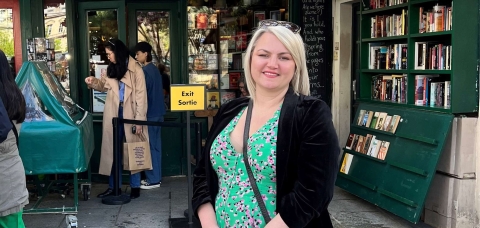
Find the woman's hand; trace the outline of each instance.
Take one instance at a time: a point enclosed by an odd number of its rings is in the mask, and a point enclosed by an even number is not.
[[[87,76],[89,77],[85,78],[85,83],[88,85],[86,86],[91,86],[93,84],[95,77],[91,76]]]
[[[136,128],[135,134],[139,135],[142,134],[142,126],[137,125],[135,126]]]

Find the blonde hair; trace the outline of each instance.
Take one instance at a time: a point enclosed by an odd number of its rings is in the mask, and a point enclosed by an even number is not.
[[[259,39],[263,34],[268,32],[276,36],[279,40],[286,48],[290,53],[295,63],[295,72],[290,84],[296,94],[310,95],[310,85],[306,61],[306,53],[304,44],[300,34],[295,34],[287,28],[280,26],[268,26],[266,27],[261,27],[255,31],[249,44],[246,50],[245,56],[243,60],[244,72],[248,90],[252,99],[254,99],[256,91],[255,83],[252,78],[251,73],[252,52],[253,52]]]

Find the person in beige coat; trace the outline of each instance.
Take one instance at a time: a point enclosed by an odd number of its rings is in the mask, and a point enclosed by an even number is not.
[[[87,77],[85,81],[88,87],[99,91],[107,93],[104,109],[103,118],[103,129],[101,154],[99,174],[111,176],[109,178],[109,188],[104,192],[98,195],[99,199],[113,194],[113,172],[113,129],[112,118],[117,117],[127,119],[146,120],[147,104],[147,97],[145,81],[145,77],[141,66],[128,54],[128,50],[123,42],[115,39],[110,39],[105,45],[105,49],[110,63],[107,69],[107,75],[99,79],[92,76]],[[148,131],[147,127],[135,126],[135,134],[132,129],[133,125],[129,124],[119,125],[120,131],[124,133],[124,138],[126,142],[138,142],[142,141],[139,136],[143,133],[148,140]],[[132,199],[140,197],[140,175],[132,175],[130,179],[131,192],[130,196]],[[120,152],[118,162],[119,167],[122,167],[122,154]],[[120,179],[118,188],[121,188],[121,173],[123,169],[120,169]],[[123,143],[122,139],[119,143]]]

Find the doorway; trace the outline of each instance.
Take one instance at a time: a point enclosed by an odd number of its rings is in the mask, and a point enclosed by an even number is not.
[[[130,3],[123,1],[96,1],[94,2],[78,2],[78,29],[77,42],[79,98],[79,104],[93,113],[94,120],[95,150],[91,159],[92,173],[97,173],[100,160],[100,155],[102,136],[103,110],[106,94],[88,89],[84,82],[85,77],[90,76],[100,77],[108,65],[108,60],[103,44],[113,38],[122,40],[131,51],[130,55],[135,56],[133,49],[137,42],[145,41],[151,44],[153,48],[153,64],[165,64],[168,75],[181,74],[181,47],[180,31],[181,27],[174,24],[180,24],[178,15],[179,9],[179,1],[172,1],[160,3]],[[182,165],[185,159],[181,149],[183,144],[182,135],[182,130],[177,128],[162,128],[162,175],[167,176],[184,174]],[[166,122],[181,122],[180,114],[176,113],[164,118]]]

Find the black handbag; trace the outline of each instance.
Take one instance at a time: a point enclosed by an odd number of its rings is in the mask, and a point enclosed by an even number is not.
[[[243,153],[244,161],[249,178],[250,182],[256,198],[258,204],[265,221],[268,225],[271,219],[269,215],[264,202],[262,198],[253,175],[248,159],[247,151],[249,134],[251,115],[253,106],[253,102],[254,101],[250,100],[248,106],[247,114],[246,116],[244,133],[243,138]]]

